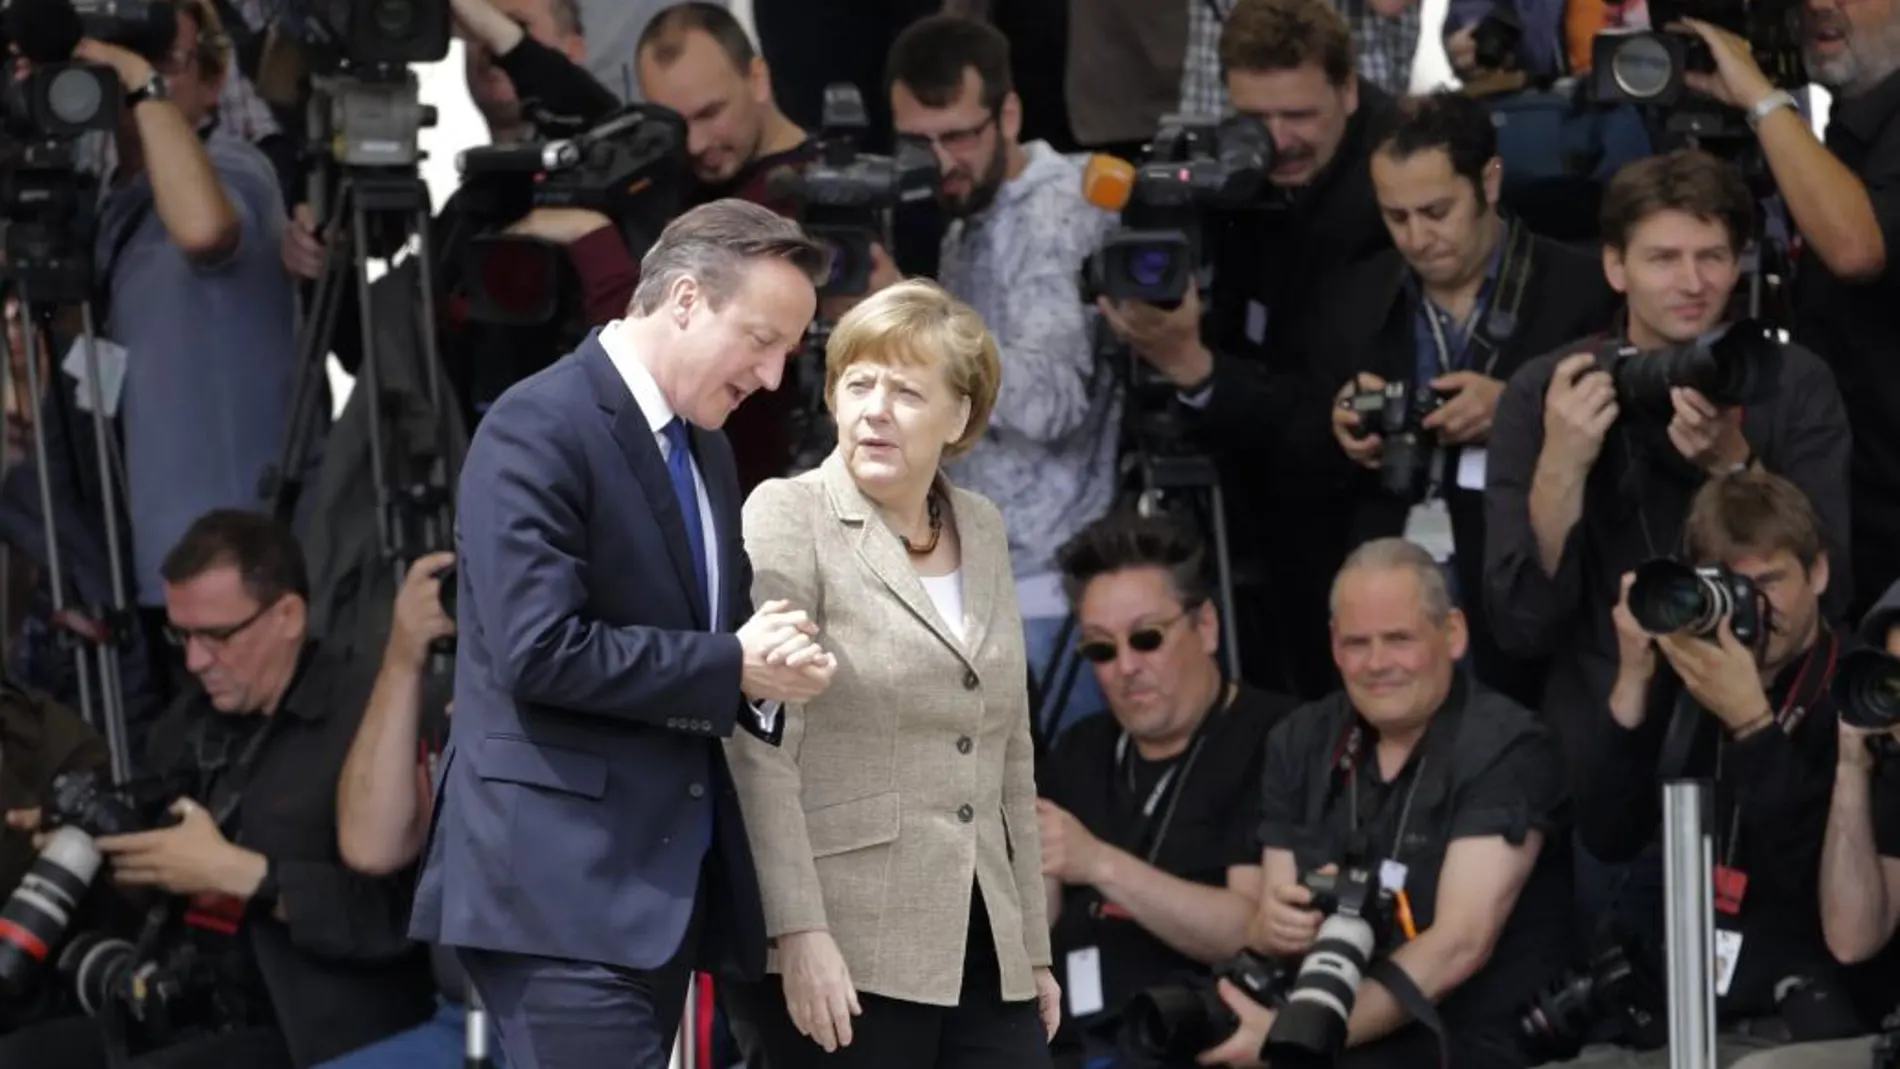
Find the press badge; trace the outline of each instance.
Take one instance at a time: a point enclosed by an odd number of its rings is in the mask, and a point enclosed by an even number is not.
[[[1395,894],[1405,890],[1408,869],[1404,864],[1390,859],[1381,862],[1380,871],[1380,885],[1385,892]]]
[[[1466,490],[1481,492],[1486,488],[1488,452],[1482,447],[1466,447],[1460,452],[1456,475],[1456,486]]]
[[[1249,300],[1246,305],[1245,326],[1245,336],[1249,343],[1256,345],[1264,344],[1265,340],[1268,320],[1268,310],[1264,304],[1256,300]]]
[[[1431,498],[1412,507],[1408,513],[1403,537],[1428,552],[1436,563],[1444,564],[1452,559],[1454,548],[1452,528],[1447,507],[1442,498]]]
[[[128,350],[109,339],[96,337],[93,342],[98,368],[98,390],[102,397],[105,417],[112,418],[116,415],[126,371]],[[94,391],[90,379],[90,362],[86,350],[86,340],[83,335],[75,340],[61,364],[61,370],[78,384],[77,405],[80,411],[91,412]]]
[[[1098,947],[1086,947],[1068,952],[1066,959],[1067,996],[1071,1015],[1078,1018],[1100,1012],[1105,1006],[1102,983],[1100,952]]]
[[[1734,977],[1744,941],[1741,933],[1717,927],[1714,934],[1716,995],[1720,997],[1727,997]]]

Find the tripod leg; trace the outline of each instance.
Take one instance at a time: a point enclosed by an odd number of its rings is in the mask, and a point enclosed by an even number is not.
[[[379,360],[376,350],[371,284],[368,273],[369,213],[359,198],[352,197],[350,206],[356,281],[359,298],[359,329],[361,333],[361,360],[356,390],[363,391],[368,429],[372,479],[376,501],[379,542],[386,557],[397,570],[396,580],[399,587],[402,579],[401,548],[394,527],[383,428],[383,402]]]
[[[292,522],[302,490],[305,471],[318,429],[327,422],[327,414],[322,411],[328,359],[341,302],[349,274],[350,262],[337,251],[336,231],[332,228],[322,271],[296,338],[297,363],[301,370],[270,493],[272,513],[285,523]],[[349,191],[346,187],[339,196],[347,201]]]
[[[101,507],[107,549],[110,599],[106,640],[96,645],[96,659],[100,678],[101,708],[115,781],[124,783],[130,776],[130,756],[122,677],[120,673],[121,631],[128,619],[129,604],[120,537],[115,468],[103,390],[91,302],[80,303],[95,451],[99,468]]]
[[[1229,679],[1235,681],[1241,680],[1239,644],[1231,562],[1227,531],[1227,520],[1222,489],[1217,483],[1209,487],[1211,537],[1215,551],[1217,594],[1220,602],[1221,624],[1223,634],[1222,653]]]

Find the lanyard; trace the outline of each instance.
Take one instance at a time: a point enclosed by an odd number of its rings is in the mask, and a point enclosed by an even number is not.
[[[1154,865],[1173,820],[1183,787],[1206,742],[1210,726],[1231,702],[1237,690],[1224,682],[1218,696],[1198,728],[1185,757],[1165,770],[1150,790],[1140,809],[1134,835],[1128,840],[1133,850],[1142,855],[1148,864]],[[1131,799],[1136,794],[1133,763],[1130,759],[1130,737],[1125,730],[1117,740],[1114,756],[1117,771]],[[1154,822],[1157,811],[1161,813],[1159,823]]]
[[[1521,306],[1527,290],[1532,258],[1529,235],[1515,219],[1506,222],[1504,252],[1496,278],[1484,299],[1476,301],[1460,327],[1461,349],[1453,355],[1436,307],[1421,291],[1419,295],[1432,336],[1440,374],[1456,371],[1464,356],[1475,346],[1484,353],[1480,374],[1492,376],[1501,353],[1499,342],[1509,338],[1515,331]]]
[[[1362,746],[1362,732],[1359,724],[1354,723],[1341,750],[1340,769],[1349,779],[1348,809],[1349,826],[1354,837],[1361,831],[1359,806],[1360,786],[1358,771]],[[1402,804],[1398,822],[1393,834],[1391,847],[1384,858],[1396,861],[1400,855],[1414,800],[1428,762],[1428,756],[1420,753],[1417,764],[1412,769]]]
[[[1774,724],[1762,730],[1779,730],[1791,736],[1810,712],[1811,706],[1825,694],[1834,675],[1841,641],[1833,630],[1824,624],[1822,628],[1822,640],[1806,654],[1786,697],[1774,717]],[[1733,869],[1737,857],[1740,834],[1741,801],[1737,798],[1732,801],[1727,840],[1723,846],[1723,867]],[[1718,737],[1714,779],[1721,782],[1728,737]],[[1809,671],[1814,665],[1824,645],[1826,650],[1826,667],[1809,688]]]

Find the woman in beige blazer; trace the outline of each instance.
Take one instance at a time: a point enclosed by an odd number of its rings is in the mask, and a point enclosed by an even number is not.
[[[995,342],[975,312],[930,282],[910,280],[873,294],[840,320],[826,345],[826,396],[838,427],[838,447],[815,472],[759,485],[744,507],[744,528],[757,604],[780,598],[807,609],[839,666],[827,692],[805,705],[787,707],[782,746],[737,736],[727,744],[759,874],[767,931],[774,945],[764,984],[728,986],[728,1005],[743,1040],[763,1048],[768,1069],[853,1065],[885,1069],[1019,1069],[1050,1064],[1046,1044],[1059,1019],[1041,874],[1024,647],[1002,518],[991,502],[948,484],[938,467],[982,436],[1002,374]]]

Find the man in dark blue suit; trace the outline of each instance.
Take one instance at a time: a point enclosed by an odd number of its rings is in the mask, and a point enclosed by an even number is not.
[[[756,975],[764,968],[764,928],[746,835],[719,741],[739,726],[775,743],[778,702],[805,701],[824,690],[836,665],[804,612],[779,602],[750,611],[751,574],[741,538],[739,489],[731,450],[718,428],[751,391],[776,387],[814,312],[825,255],[795,224],[753,204],[723,199],[675,219],[647,255],[628,316],[603,328],[576,352],[506,392],[483,419],[464,463],[460,494],[455,714],[410,935],[456,948],[492,1015],[512,1069],[663,1068],[694,968]]]

